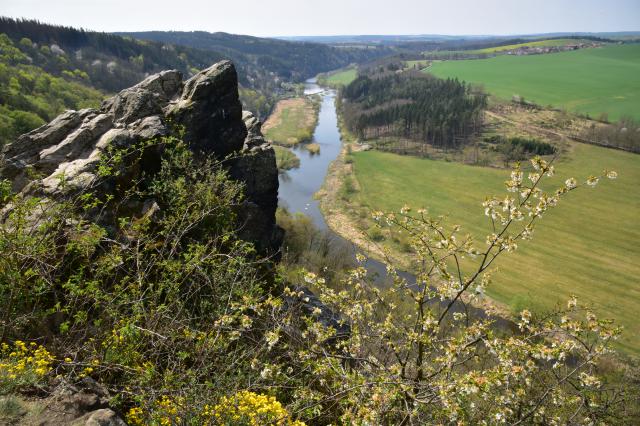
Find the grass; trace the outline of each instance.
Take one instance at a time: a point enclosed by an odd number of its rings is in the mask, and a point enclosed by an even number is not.
[[[306,141],[311,140],[316,125],[319,108],[319,103],[309,98],[293,98],[279,101],[274,111],[270,116],[262,127],[263,133],[267,139],[271,140],[276,144],[286,146],[292,146]]]
[[[483,49],[473,50],[474,53],[497,53],[505,51],[512,50],[527,46],[530,47],[555,47],[571,45],[590,42],[589,40],[579,39],[551,39],[547,40],[541,40],[508,45],[502,46],[492,47]]]
[[[357,70],[354,68],[349,68],[347,69],[341,70],[324,75],[319,78],[319,84],[327,86],[337,88],[348,85],[357,78]]]
[[[273,146],[275,152],[276,160],[276,164],[279,172],[281,172],[292,169],[300,167],[300,160],[298,156],[292,151],[288,148],[276,145]]]
[[[317,143],[311,143],[303,145],[305,146],[303,147],[308,150],[311,154],[315,155],[320,153],[320,145]]]
[[[640,45],[624,45],[549,54],[521,56],[503,55],[487,59],[436,62],[429,68],[429,72],[439,77],[455,77],[471,83],[482,84],[488,92],[504,99],[510,99],[514,94],[540,105],[551,105],[572,111],[597,116],[604,112],[608,113],[610,119],[615,120],[626,114],[640,120]]]
[[[575,294],[584,302],[594,305],[597,312],[613,319],[627,328],[618,346],[628,352],[640,354],[640,323],[637,319],[640,297],[640,225],[638,221],[640,214],[640,157],[634,154],[583,144],[574,144],[569,158],[556,163],[558,174],[549,181],[555,188],[569,176],[584,178],[605,168],[617,170],[620,177],[615,181],[604,181],[594,189],[585,188],[570,194],[539,222],[532,241],[522,243],[514,254],[507,254],[499,260],[497,272],[489,289],[490,296],[507,305],[520,308],[525,304],[536,310],[552,308]],[[506,195],[503,185],[508,176],[508,170],[470,166],[454,162],[438,161],[371,151],[353,153],[355,173],[360,190],[355,196],[355,202],[369,209],[397,211],[406,203],[416,207],[427,206],[431,215],[447,215],[451,224],[460,224],[482,244],[491,227],[480,206],[486,195]],[[390,240],[383,243],[397,251],[401,249]]]

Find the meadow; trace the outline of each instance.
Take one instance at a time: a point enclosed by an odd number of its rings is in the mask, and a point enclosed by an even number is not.
[[[294,98],[279,101],[273,113],[271,114],[262,127],[262,131],[266,138],[272,141],[276,144],[284,146],[291,146],[311,140],[317,121],[317,116],[319,109],[319,105],[318,101],[312,98]]]
[[[339,88],[341,86],[345,86],[349,84],[357,78],[357,70],[354,68],[347,68],[349,69],[339,70],[339,71],[324,75],[319,78],[319,84],[335,88]]]
[[[640,120],[640,44],[583,49],[575,51],[547,54],[520,56],[502,55],[487,59],[434,62],[427,71],[441,78],[454,77],[475,84],[482,84],[486,91],[500,98],[511,99],[515,94],[539,105],[564,108],[570,111],[597,117],[606,112],[610,120],[616,120],[625,115]]]
[[[575,294],[583,303],[592,304],[597,312],[615,320],[627,329],[617,346],[627,352],[640,353],[640,324],[637,320],[637,302],[640,298],[640,226],[638,222],[640,215],[640,164],[638,155],[584,144],[574,143],[569,154],[556,162],[557,175],[548,180],[547,188],[558,187],[569,175],[581,180],[606,168],[618,171],[619,179],[602,181],[596,188],[583,188],[571,193],[541,219],[534,233],[534,240],[520,244],[518,250],[501,258],[488,291],[491,297],[516,311],[526,307],[538,311],[551,309]],[[428,207],[431,216],[446,215],[450,224],[459,224],[482,245],[491,228],[481,205],[486,196],[506,194],[503,183],[508,177],[508,170],[465,165],[460,163],[430,160],[373,151],[353,153],[358,191],[352,194],[354,206],[362,212],[372,210],[397,211],[406,203],[414,207]],[[399,251],[398,245],[387,238],[382,244]]]
[[[277,145],[273,145],[274,150],[276,159],[276,165],[279,172],[281,172],[299,167],[300,163],[300,159],[291,149],[281,146]]]

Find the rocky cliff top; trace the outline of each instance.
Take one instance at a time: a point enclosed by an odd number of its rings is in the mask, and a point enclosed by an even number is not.
[[[81,191],[91,187],[97,178],[96,172],[101,156],[109,146],[128,147],[142,141],[168,135],[176,129],[184,130],[183,139],[195,153],[209,154],[221,159],[234,157],[225,161],[233,178],[244,183],[246,199],[239,213],[241,237],[255,243],[258,250],[264,253],[275,253],[280,246],[282,233],[275,223],[275,212],[277,205],[278,178],[273,149],[262,136],[259,121],[249,112],[243,112],[239,99],[236,69],[230,61],[222,61],[202,71],[187,81],[183,81],[181,73],[175,70],[158,73],[106,100],[100,108],[65,112],[51,122],[20,137],[14,142],[4,147],[0,163],[0,177],[11,180],[14,191],[51,197],[61,196],[63,176],[65,191],[70,187]],[[137,169],[137,173],[153,173],[160,161],[158,152],[158,158],[147,158]]]

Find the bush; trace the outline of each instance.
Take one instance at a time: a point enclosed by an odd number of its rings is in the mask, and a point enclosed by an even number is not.
[[[287,148],[275,145],[273,145],[274,150],[276,155],[276,164],[279,171],[281,172],[292,169],[300,167],[300,159],[294,152]]]
[[[106,385],[115,397],[111,402],[134,424],[303,424],[372,424],[519,423],[558,424],[637,423],[637,385],[610,381],[597,370],[620,330],[573,299],[556,311],[538,316],[525,308],[517,315],[515,333],[495,327],[491,315],[478,315],[461,302],[482,303],[493,261],[531,239],[534,224],[568,193],[583,185],[571,179],[552,193],[539,190],[541,180],[554,172],[551,165],[539,158],[532,160],[531,184],[518,167],[506,183],[509,194],[489,198],[482,204],[492,227],[485,241],[475,242],[458,227],[403,206],[399,213],[374,212],[374,236],[387,226],[411,239],[419,283],[408,282],[388,263],[389,284],[383,287],[369,278],[361,255],[339,284],[325,278],[351,258],[352,251],[337,251],[327,233],[318,234],[307,219],[279,212],[279,221],[290,233],[284,243],[316,270],[290,276],[291,284],[274,275],[269,263],[257,257],[251,245],[238,239],[235,213],[242,199],[242,186],[230,180],[221,165],[207,158],[196,162],[184,143],[169,137],[130,148],[110,148],[99,167],[101,177],[90,192],[71,193],[56,201],[9,194],[9,183],[0,184],[0,203],[5,216],[0,225],[0,299],[5,302],[0,313],[0,334],[4,344],[0,358],[0,394],[30,386],[45,390],[56,374],[71,382],[89,376]],[[160,170],[135,182],[127,178],[145,151],[163,152]],[[604,177],[616,178],[613,171],[587,179],[584,185],[593,186]],[[303,283],[317,290],[317,297],[300,287]]]
[[[242,185],[228,179],[225,170],[212,160],[196,161],[183,143],[171,138],[125,150],[111,150],[99,168],[102,176],[95,191],[82,194],[69,193],[66,199],[53,202],[33,197],[12,196],[3,201],[12,211],[0,225],[0,298],[7,303],[0,315],[0,335],[8,341],[47,339],[47,348],[55,357],[52,367],[72,381],[87,375],[95,378],[119,396],[116,402],[122,408],[139,407],[146,419],[152,418],[164,396],[180,403],[180,418],[198,418],[205,404],[214,404],[225,394],[254,385],[262,380],[251,364],[264,348],[252,339],[260,339],[262,327],[250,327],[266,297],[265,261],[256,260],[253,248],[236,237],[235,211],[242,198]],[[160,172],[139,182],[125,184],[119,176],[127,176],[145,149],[164,149]],[[143,214],[139,208],[145,203],[157,205]],[[105,185],[113,189],[105,193],[97,189]]]

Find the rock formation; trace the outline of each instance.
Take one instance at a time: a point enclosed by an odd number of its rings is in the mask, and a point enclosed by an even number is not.
[[[49,123],[22,136],[4,148],[0,168],[0,177],[11,180],[14,191],[51,197],[62,196],[61,176],[64,176],[64,189],[73,188],[80,190],[88,188],[96,181],[96,170],[103,152],[111,145],[125,147],[141,141],[167,135],[176,129],[184,129],[184,140],[194,152],[213,155],[227,164],[232,177],[245,183],[245,201],[239,213],[241,237],[254,243],[259,251],[266,254],[278,252],[283,233],[274,222],[277,203],[278,179],[274,151],[261,134],[259,121],[249,112],[243,112],[239,99],[236,69],[230,61],[224,61],[205,69],[184,83],[179,71],[166,71],[150,76],[140,83],[105,101],[100,108],[65,112]],[[141,160],[137,172],[154,173],[159,165],[159,152]]]

